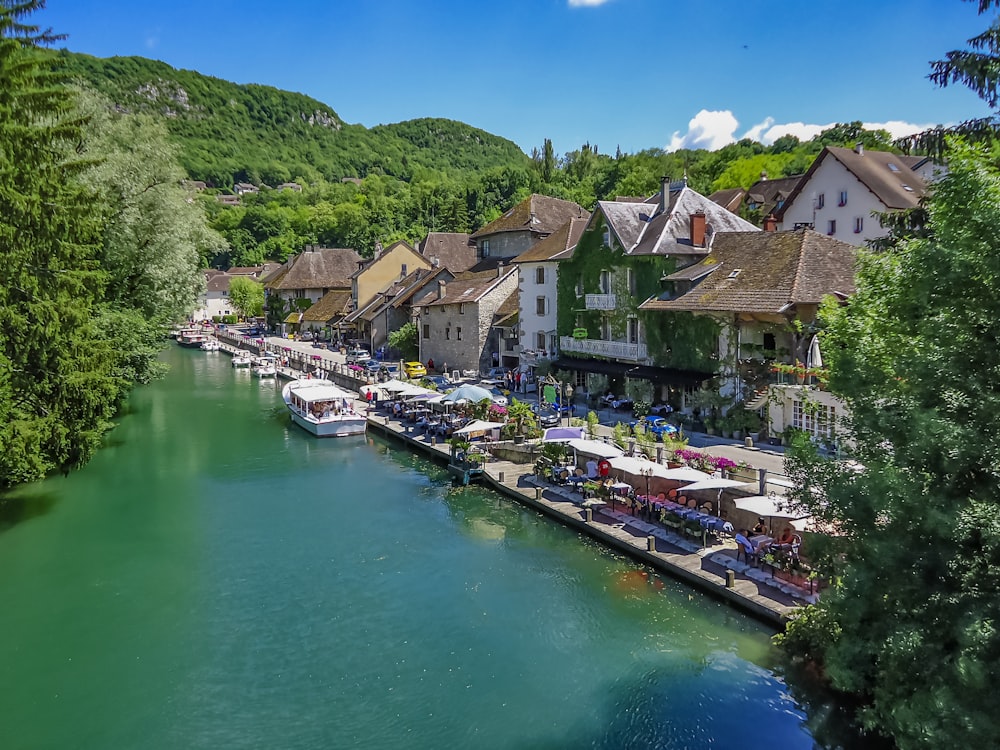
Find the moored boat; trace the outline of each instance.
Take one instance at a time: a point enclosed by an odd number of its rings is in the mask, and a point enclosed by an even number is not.
[[[281,392],[293,422],[317,437],[337,437],[363,434],[366,430],[367,418],[353,408],[354,395],[340,388],[329,381],[316,379],[300,379],[286,384]]]
[[[262,378],[273,378],[277,376],[277,368],[274,360],[269,358],[259,358],[254,364],[252,368],[252,373],[255,377]]]
[[[250,368],[254,362],[249,354],[241,352],[234,354],[232,360],[232,366],[235,368]]]
[[[209,340],[209,337],[202,332],[201,329],[183,329],[175,339],[180,346],[188,348],[201,348],[202,344]]]
[[[218,351],[221,349],[221,345],[217,340],[209,338],[202,343],[200,348],[205,351]]]

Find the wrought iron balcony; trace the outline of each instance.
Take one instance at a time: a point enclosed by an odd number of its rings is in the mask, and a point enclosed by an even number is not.
[[[560,349],[565,352],[572,352],[637,362],[647,360],[647,347],[643,344],[632,344],[624,342],[588,339],[579,339],[563,336],[560,340]]]
[[[585,294],[585,308],[588,310],[616,310],[616,294]]]

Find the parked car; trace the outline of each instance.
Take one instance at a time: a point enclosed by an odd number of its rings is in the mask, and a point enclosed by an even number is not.
[[[366,350],[359,348],[350,349],[346,354],[346,364],[363,364],[372,358],[371,357],[370,353]]]
[[[377,374],[382,368],[382,363],[378,361],[373,359],[368,359],[364,364],[365,369],[368,374]]]
[[[441,375],[428,375],[421,379],[421,384],[429,387],[433,386],[437,390],[442,392],[451,386],[451,381],[447,378]]]
[[[649,433],[656,436],[658,440],[662,440],[666,437],[674,437],[678,432],[677,426],[671,423],[662,417],[645,417],[641,419],[631,422],[630,425],[633,431],[640,425]]]
[[[483,375],[480,382],[486,385],[503,385],[507,382],[506,380],[507,374],[510,372],[509,368],[497,367],[493,367]]]
[[[600,402],[605,406],[609,406],[615,409],[620,409],[632,406],[632,400],[625,395],[617,396],[611,393],[608,393],[601,397]]]
[[[490,389],[491,397],[494,404],[498,406],[502,406],[506,407],[508,404],[508,398],[505,392],[494,386],[494,387]]]
[[[427,375],[426,367],[420,362],[413,361],[404,363],[403,368],[404,374],[409,378],[420,378]]]
[[[312,341],[314,338],[314,334],[310,331],[306,331],[301,333],[299,339],[302,341]]]
[[[547,404],[533,405],[532,410],[539,426],[543,428],[558,426],[561,418],[559,412]]]

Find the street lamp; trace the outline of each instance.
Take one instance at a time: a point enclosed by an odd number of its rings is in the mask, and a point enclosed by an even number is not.
[[[646,499],[648,504],[650,491],[649,483],[654,471],[652,466],[648,466],[650,467],[640,469],[640,474],[644,476],[646,481]]]
[[[572,398],[574,391],[573,387],[568,383],[562,383],[561,390],[562,397],[561,401],[562,407],[566,411],[567,427],[570,426],[570,413],[567,409]]]

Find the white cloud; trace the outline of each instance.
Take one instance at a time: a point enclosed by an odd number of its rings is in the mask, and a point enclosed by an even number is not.
[[[611,0],[568,0],[569,7],[596,7],[605,4]]]
[[[690,120],[687,133],[683,135],[679,131],[675,131],[670,142],[666,147],[667,152],[682,149],[699,149],[716,150],[733,141],[738,122],[734,115],[729,110],[717,111],[710,111],[702,109]]]
[[[689,123],[687,133],[675,132],[665,149],[669,152],[681,149],[699,149],[716,150],[735,141],[739,122],[730,110],[714,111],[701,110]],[[752,126],[741,137],[757,141],[768,146],[783,135],[793,135],[803,141],[809,140],[837,123],[813,124],[800,122],[776,123],[773,117],[768,116],[761,122]],[[869,130],[885,129],[894,139],[922,131],[934,126],[928,124],[917,124],[896,120],[880,123],[864,122],[863,127]]]

